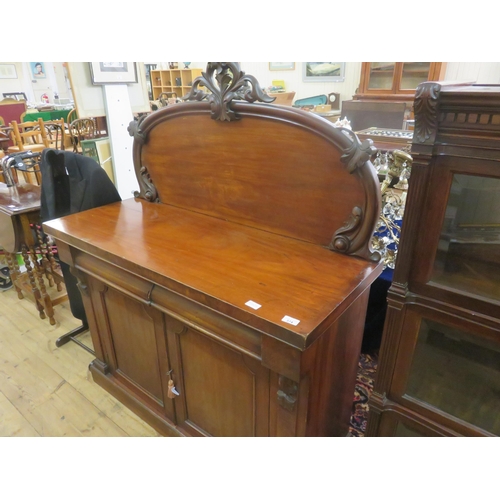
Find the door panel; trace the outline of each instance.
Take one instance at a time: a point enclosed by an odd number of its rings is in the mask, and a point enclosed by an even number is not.
[[[167,333],[173,371],[173,379],[180,394],[175,401],[178,424],[195,434],[217,436],[247,436],[268,435],[269,381],[269,370],[261,366],[260,362],[243,353],[229,347],[171,318],[167,318]]]
[[[94,279],[89,277],[92,304],[95,312],[99,335],[103,342],[105,354],[105,361],[114,377],[141,399],[145,400],[163,414],[173,419],[173,404],[166,400],[168,361],[166,349],[164,318],[162,313]]]

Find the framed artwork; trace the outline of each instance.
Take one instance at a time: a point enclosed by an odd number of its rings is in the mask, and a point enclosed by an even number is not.
[[[286,70],[294,70],[295,68],[295,62],[269,62],[269,70],[273,71]]]
[[[137,79],[136,64],[133,62],[89,62],[90,67],[91,79],[93,85],[111,84],[130,83],[137,83]]]
[[[337,62],[303,62],[303,82],[342,82],[345,78],[345,63]]]
[[[30,62],[30,68],[32,76],[32,79],[37,80],[46,78],[46,73],[44,63],[40,62]]]
[[[16,68],[14,64],[0,64],[0,79],[17,79],[17,73]]]

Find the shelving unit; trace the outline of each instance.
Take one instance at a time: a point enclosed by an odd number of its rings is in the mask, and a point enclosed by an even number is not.
[[[201,76],[202,70],[200,69],[169,69],[165,70],[151,70],[151,78],[153,97],[154,100],[158,99],[161,93],[166,92],[173,92],[177,94],[177,97],[181,97],[187,94],[192,85],[192,82],[199,76]]]

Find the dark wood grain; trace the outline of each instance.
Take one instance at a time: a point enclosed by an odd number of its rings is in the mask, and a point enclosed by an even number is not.
[[[374,278],[373,271],[381,269],[378,264],[332,252],[318,246],[162,204],[151,204],[139,199],[131,199],[49,222],[44,225],[45,229],[59,240],[103,258],[110,258],[157,283],[203,301],[208,306],[278,335],[293,332],[285,338],[316,336],[333,311],[339,314]],[[281,321],[286,314],[301,322],[295,327]],[[257,312],[244,304],[251,299],[262,306]],[[307,344],[311,342],[297,339],[295,343]]]
[[[370,140],[362,144],[352,131],[334,128],[330,122],[294,108],[247,102],[259,98],[260,88],[255,79],[240,72],[238,63],[209,63],[207,73],[219,68],[222,72],[197,81],[190,95],[195,101],[166,107],[128,126],[134,138],[133,160],[140,189],[135,198],[44,223],[44,229],[60,243],[62,258],[70,264],[78,278],[98,358],[91,366],[94,379],[163,434],[193,436],[268,436],[345,435],[348,427],[369,287],[383,269],[369,243],[380,211],[380,190],[376,173],[369,160],[374,151]],[[199,88],[202,84],[213,91],[208,95]]]
[[[491,436],[500,430],[495,384],[498,379],[498,353],[500,349],[500,307],[498,281],[498,223],[480,225],[485,214],[497,223],[497,210],[481,206],[480,199],[497,200],[499,191],[500,85],[455,85],[429,81],[417,88],[416,125],[411,154],[414,158],[394,280],[388,294],[389,305],[379,359],[378,373],[370,405],[370,415],[366,436],[414,435],[465,436]],[[473,244],[463,239],[461,259],[456,260],[451,250],[459,238],[453,233],[463,220],[453,219],[460,208],[474,213],[474,226],[481,226],[483,233]],[[474,193],[475,198],[467,198],[467,187],[453,186],[453,176],[479,180],[485,189]],[[438,267],[438,255],[446,255]],[[453,277],[446,282],[447,273]],[[464,268],[472,271],[465,275]]]

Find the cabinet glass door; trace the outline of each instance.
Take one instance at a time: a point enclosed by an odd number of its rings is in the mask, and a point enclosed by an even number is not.
[[[402,72],[400,88],[407,90],[415,90],[419,84],[428,80],[429,73],[430,69],[430,62],[404,62]]]
[[[444,220],[440,235],[436,257],[431,278],[432,282],[486,298],[500,300],[500,179],[461,174],[454,174]]]
[[[500,343],[426,318],[422,318],[406,387],[405,394],[496,435],[500,435]]]
[[[395,67],[395,62],[371,62],[370,65],[370,73],[369,78],[368,89],[372,90],[376,89],[381,90],[392,90],[394,77]]]

